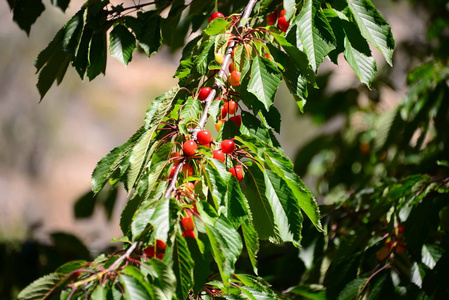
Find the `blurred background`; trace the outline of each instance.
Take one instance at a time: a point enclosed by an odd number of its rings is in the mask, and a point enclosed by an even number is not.
[[[52,87],[41,104],[36,86],[37,77],[33,63],[39,52],[46,47],[56,33],[78,9],[84,1],[72,0],[65,14],[47,1],[45,11],[33,26],[29,38],[13,21],[7,2],[0,1],[0,256],[0,298],[13,290],[12,295],[37,277],[52,271],[66,260],[91,257],[115,245],[110,243],[112,238],[120,238],[119,215],[128,198],[123,190],[118,191],[117,202],[112,207],[107,194],[102,198],[105,205],[92,206],[93,214],[80,212],[89,218],[76,218],[74,207],[79,199],[89,202],[90,176],[97,162],[113,148],[125,142],[142,124],[145,112],[152,99],[170,89],[177,81],[172,77],[179,63],[180,54],[164,48],[150,59],[136,53],[131,63],[126,67],[110,56],[105,76],[100,76],[92,82],[81,80],[70,67],[61,85]],[[317,157],[311,154],[297,156],[312,141],[324,134],[360,132],[370,126],[363,114],[354,111],[372,110],[380,114],[391,111],[406,94],[406,74],[419,60],[432,58],[426,55],[428,39],[428,26],[431,14],[413,1],[379,1],[373,1],[391,26],[397,47],[394,59],[394,68],[390,68],[377,50],[373,49],[379,72],[371,90],[362,84],[341,56],[338,67],[327,60],[320,68],[318,83],[320,90],[311,91],[305,114],[301,114],[294,101],[284,86],[278,92],[276,103],[282,117],[280,141],[287,155],[294,161],[299,172],[320,203],[330,201],[330,184],[319,180],[326,171],[326,162],[332,160],[332,151]],[[13,270],[25,264],[30,271],[16,276]],[[358,166],[349,166],[353,171],[356,176]],[[11,284],[6,288],[6,277]],[[352,132],[346,130],[350,123]],[[113,5],[123,1],[111,1]],[[304,159],[312,160],[304,163]]]

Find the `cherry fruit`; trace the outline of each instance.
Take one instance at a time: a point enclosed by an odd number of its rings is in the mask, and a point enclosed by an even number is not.
[[[193,168],[190,164],[186,163],[182,168],[183,173],[184,172],[186,177],[190,177],[193,176]]]
[[[163,241],[159,239],[156,240],[156,245],[158,249],[165,250],[166,248],[166,243]]]
[[[181,223],[184,229],[187,230],[193,230],[195,227],[194,222],[192,216],[188,216],[181,219]]]
[[[235,144],[233,140],[229,140],[229,139],[221,142],[221,148],[223,152],[224,153],[229,154],[233,152],[234,152],[235,148]]]
[[[285,17],[283,16],[278,18],[278,26],[281,31],[286,32],[289,27],[290,23],[288,22],[287,21]]]
[[[235,115],[237,116],[230,117],[229,120],[232,120],[239,128],[241,125],[241,115]]]
[[[227,121],[223,120],[219,120],[215,125],[216,131],[219,132],[221,127],[222,127],[222,125]]]
[[[197,133],[197,140],[200,145],[208,145],[212,141],[212,137],[210,132],[206,130],[202,130]]]
[[[233,177],[237,178],[239,182],[241,182],[244,176],[243,173],[242,166],[241,168],[240,164],[229,169],[229,171],[232,175]]]
[[[227,112],[230,114],[234,114],[238,111],[238,107],[237,102],[236,102],[232,100],[225,103],[224,107],[226,107]]]
[[[212,89],[209,87],[204,87],[200,89],[199,92],[198,96],[199,100],[203,101],[206,100],[206,99],[210,93]]]
[[[197,149],[197,145],[195,141],[193,140],[187,140],[183,145],[183,151],[186,156],[191,156],[195,154]]]
[[[191,237],[195,239],[196,238],[195,234],[193,230],[185,230],[182,234],[182,235],[184,238],[187,237]]]
[[[225,17],[224,16],[222,13],[218,12],[214,12],[211,16],[208,21],[209,23],[214,19],[221,17]]]
[[[267,18],[267,24],[270,25],[274,25],[276,21],[277,17],[277,11],[274,11],[274,12],[268,15]]]
[[[229,81],[232,86],[238,86],[240,85],[241,73],[241,72],[235,70],[233,71],[232,71],[229,77]]]
[[[213,153],[213,158],[219,160],[223,162],[225,161],[225,155],[223,151],[221,150],[214,150]]]

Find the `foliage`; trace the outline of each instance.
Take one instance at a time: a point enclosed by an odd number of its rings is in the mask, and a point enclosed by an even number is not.
[[[92,79],[106,71],[107,51],[126,66],[140,48],[149,58],[163,44],[175,49],[184,46],[176,76],[180,84],[153,101],[147,111],[143,125],[126,143],[115,148],[98,163],[92,175],[92,191],[98,194],[104,187],[122,182],[130,197],[121,217],[124,249],[111,255],[101,255],[92,262],[73,260],[22,290],[18,299],[47,299],[60,295],[60,299],[181,299],[192,298],[267,299],[296,297],[342,299],[384,296],[438,298],[447,294],[447,191],[447,131],[443,130],[448,117],[447,59],[420,66],[409,75],[411,91],[405,101],[392,111],[382,114],[372,110],[361,111],[370,126],[347,139],[341,132],[317,138],[299,152],[295,166],[284,153],[274,134],[280,127],[280,114],[272,104],[282,78],[302,112],[308,97],[325,100],[326,96],[315,97],[321,79],[316,72],[326,56],[335,62],[341,52],[362,83],[375,87],[376,64],[368,44],[378,49],[391,66],[394,44],[389,25],[369,0],[323,1],[280,1],[274,0],[219,3],[220,10],[227,16],[207,21],[217,4],[213,1],[160,1],[128,7],[111,5],[108,1],[88,0],[39,55],[35,63],[39,77],[37,85],[42,98],[55,81],[60,84],[70,63],[81,77]],[[270,278],[259,264],[271,247],[290,241],[285,251],[298,253],[302,266],[291,279],[299,279],[285,287],[272,280],[273,290],[267,282]],[[295,171],[304,174],[317,158],[333,167],[319,179],[318,193],[335,200],[318,208],[314,197]],[[329,119],[339,112],[334,103],[319,100],[308,103],[307,110],[316,118]],[[224,121],[213,143],[197,146],[197,135],[209,118],[215,122]],[[21,1],[8,1],[19,26],[28,32],[38,15],[22,14],[24,5]],[[237,148],[227,153],[224,161],[213,158],[212,149],[220,149],[220,142],[231,139]],[[78,202],[78,217],[91,215],[93,206],[87,195]],[[289,22],[288,30],[277,24],[268,25],[265,18],[273,12]],[[239,115],[226,118],[227,101],[239,101]],[[237,83],[228,83],[230,61],[242,77]],[[99,201],[110,211],[116,197],[113,193]],[[237,165],[243,169],[244,179],[230,174],[229,170]],[[212,88],[206,99],[199,98],[200,88]],[[186,34],[199,31],[198,35],[185,45]],[[192,139],[197,149],[187,149],[184,143]],[[341,203],[335,199],[338,191],[347,195]],[[349,121],[352,112],[349,106],[342,110]],[[224,57],[222,62],[216,61],[217,53]],[[240,269],[256,274],[241,274]],[[434,168],[438,160],[442,167]]]

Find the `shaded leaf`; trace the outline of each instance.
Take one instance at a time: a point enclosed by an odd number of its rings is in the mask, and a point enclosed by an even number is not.
[[[132,59],[132,55],[136,47],[136,39],[134,35],[123,25],[119,24],[114,27],[114,29],[110,33],[109,39],[110,37],[109,51],[111,55],[119,60],[122,64],[127,65]]]

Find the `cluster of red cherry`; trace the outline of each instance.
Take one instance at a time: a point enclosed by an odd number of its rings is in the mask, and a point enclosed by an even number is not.
[[[274,25],[276,22],[277,20],[277,26],[281,31],[286,32],[290,24],[286,19],[285,16],[286,11],[285,9],[278,12],[276,9],[274,12],[267,16],[267,24],[270,25]]]
[[[164,241],[157,239],[155,244],[144,249],[143,251],[145,255],[149,258],[156,258],[161,260],[163,259],[165,254],[166,244]]]

